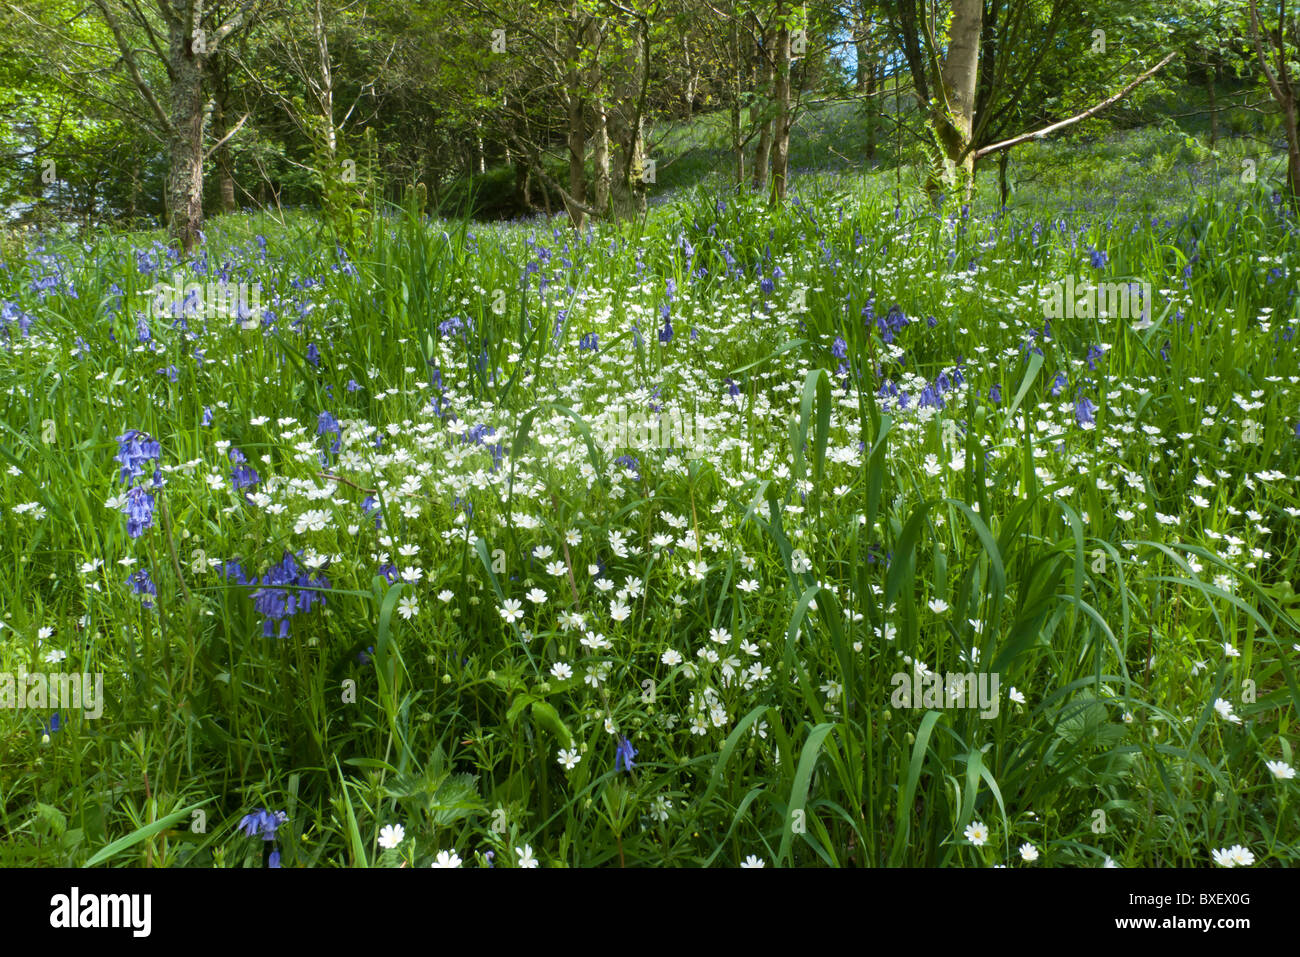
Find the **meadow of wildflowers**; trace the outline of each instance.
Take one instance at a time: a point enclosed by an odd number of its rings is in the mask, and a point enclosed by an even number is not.
[[[457,224],[396,210],[354,249],[324,244],[308,220],[224,217],[190,257],[125,234],[12,249],[0,269],[0,673],[103,674],[101,716],[28,698],[21,677],[0,688],[0,853],[5,864],[207,866],[1293,866],[1300,863],[1300,797],[1294,750],[1300,698],[1300,344],[1296,339],[1297,223],[1266,196],[1226,208],[1207,201],[1165,215],[1028,217],[894,204],[892,197],[815,186],[786,208],[704,187],[654,207],[643,225]],[[1150,297],[1051,314],[1049,286],[1067,283],[1073,294],[1150,284]],[[963,698],[960,676],[979,676],[980,702]]]

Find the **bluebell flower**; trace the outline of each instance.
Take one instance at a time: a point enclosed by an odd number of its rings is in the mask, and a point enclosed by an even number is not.
[[[637,750],[633,748],[628,738],[620,735],[616,749],[615,770],[623,769],[630,772],[635,767],[633,759],[637,754]]]
[[[281,562],[271,567],[259,580],[260,586],[250,594],[256,610],[264,617],[263,636],[270,637],[275,633],[278,622],[278,637],[284,638],[288,636],[290,618],[299,613],[309,612],[317,603],[324,605],[326,600],[322,591],[332,586],[323,576],[312,576],[298,565],[294,555],[285,550]]]
[[[1063,372],[1058,372],[1054,380],[1050,393],[1054,397],[1058,397],[1062,391],[1068,384],[1068,380],[1066,376]]]
[[[121,510],[127,517],[127,531],[130,538],[138,538],[152,525],[153,513],[155,502],[153,496],[140,487],[133,487],[127,493],[125,502]]]
[[[145,433],[135,430],[129,430],[116,438],[119,444],[118,454],[113,458],[123,466],[119,480],[125,484],[144,476],[143,465],[160,457],[161,451],[160,443]]]
[[[228,455],[235,467],[231,474],[233,490],[237,492],[255,485],[260,481],[258,474],[254,469],[246,464],[247,460],[241,451],[233,447]]]
[[[272,812],[262,807],[242,817],[238,827],[247,837],[260,837],[267,842],[275,839],[275,833],[279,825],[287,821],[287,815],[284,811]]]
[[[1093,414],[1098,408],[1089,398],[1083,397],[1076,401],[1075,408],[1075,412],[1077,423],[1081,426],[1088,424],[1096,424]]]
[[[152,598],[157,596],[157,590],[147,569],[139,569],[128,576],[127,581],[132,589],[133,593],[141,596],[142,605],[147,608],[153,608]]]

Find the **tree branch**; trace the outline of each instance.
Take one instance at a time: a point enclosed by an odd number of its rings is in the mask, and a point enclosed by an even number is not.
[[[1062,129],[1094,116],[1123,98],[1173,60],[1177,52],[1169,54],[1152,68],[1139,76],[1114,95],[1077,115],[1050,125],[1039,130],[1022,134],[1012,138],[980,149],[974,152],[974,157],[978,159],[1032,140],[1042,139]]]

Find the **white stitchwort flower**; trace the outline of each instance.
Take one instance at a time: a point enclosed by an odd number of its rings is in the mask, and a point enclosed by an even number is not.
[[[518,860],[518,866],[521,868],[528,868],[530,869],[539,867],[539,863],[534,854],[531,846],[526,844],[522,848],[516,847],[515,850]]]
[[[401,844],[405,837],[404,827],[400,824],[386,825],[381,829],[379,837],[379,845],[385,849],[393,849],[397,847]]]
[[[1282,761],[1269,761],[1265,763],[1268,769],[1276,778],[1284,780],[1294,779],[1296,775],[1296,771],[1294,767]]]

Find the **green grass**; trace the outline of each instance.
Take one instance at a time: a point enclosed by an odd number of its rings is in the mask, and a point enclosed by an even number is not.
[[[310,215],[225,217],[210,224],[205,269],[261,285],[267,321],[248,328],[225,316],[136,324],[155,276],[138,267],[147,236],[105,236],[10,257],[0,279],[9,322],[0,373],[1,671],[103,672],[103,717],[62,712],[63,727],[45,734],[50,711],[0,710],[0,864],[262,866],[265,845],[237,827],[257,807],[286,812],[275,842],[284,866],[429,864],[440,853],[511,867],[526,844],[544,866],[733,865],[1026,865],[1017,848],[1032,843],[1040,866],[1200,866],[1239,843],[1262,865],[1297,864],[1296,780],[1275,776],[1265,762],[1294,763],[1300,645],[1297,551],[1300,396],[1295,330],[1296,225],[1257,187],[1208,173],[1172,179],[1168,135],[1137,132],[1073,152],[1074,165],[1036,145],[1012,163],[1035,177],[1005,216],[994,213],[986,177],[971,217],[895,199],[895,174],[805,174],[782,211],[709,182],[663,194],[643,226],[600,226],[579,237],[557,224],[432,223],[397,210],[347,261]],[[260,576],[288,551],[321,558],[326,601],[290,618],[287,638],[267,637],[250,588],[223,576],[218,561]],[[1121,319],[1056,319],[1046,335],[1040,288],[1068,276],[1149,281],[1157,293],[1149,327]],[[893,676],[922,664],[935,673],[989,671],[1000,677],[999,709],[895,708]],[[150,528],[131,539],[120,509],[116,437],[134,428],[159,440],[164,479]],[[654,404],[703,419],[708,439],[694,450],[649,448],[606,437],[620,414]],[[251,501],[231,491],[232,447],[258,472]],[[158,588],[150,609],[125,581],[142,568]],[[615,764],[620,734],[637,750],[631,772]],[[397,849],[379,847],[381,827],[404,826]],[[339,436],[318,434],[323,411],[342,423]],[[880,325],[895,302],[910,322]],[[1150,173],[1136,184],[1125,155]]]

